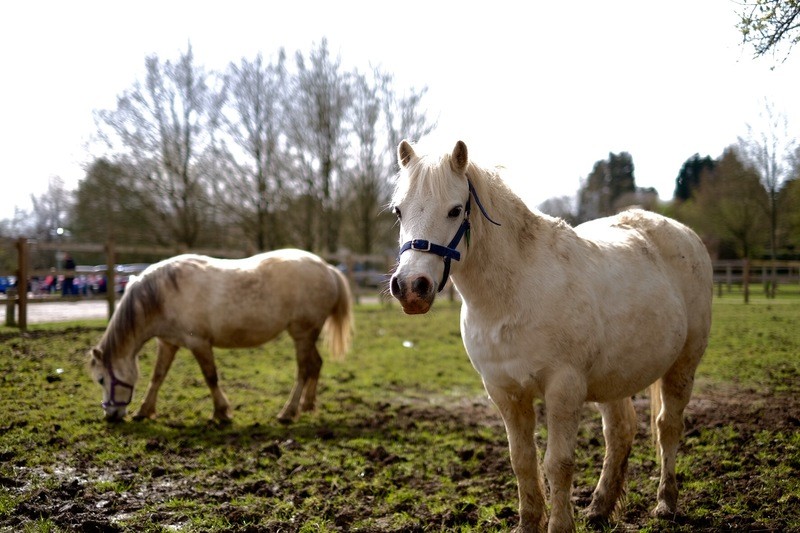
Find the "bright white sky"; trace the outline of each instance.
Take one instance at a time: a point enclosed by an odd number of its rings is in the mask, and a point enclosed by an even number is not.
[[[755,60],[736,29],[738,3],[729,0],[621,1],[525,2],[520,0],[483,2],[411,0],[397,2],[306,0],[275,2],[229,0],[225,2],[141,0],[136,2],[46,0],[3,4],[0,26],[0,219],[12,216],[15,205],[29,210],[31,194],[42,194],[52,176],[61,176],[69,188],[75,188],[92,156],[86,146],[95,130],[92,110],[114,108],[116,96],[144,78],[144,58],[155,52],[162,60],[177,59],[191,41],[197,64],[220,71],[230,62],[261,53],[270,60],[282,45],[291,59],[296,49],[306,53],[326,36],[332,53],[340,56],[344,69],[378,66],[395,75],[395,89],[427,86],[427,115],[439,122],[438,134],[448,148],[461,138],[477,163],[508,166],[511,186],[533,207],[552,196],[573,195],[596,161],[623,150],[632,154],[637,186],[656,188],[663,199],[671,199],[676,175],[684,161],[695,153],[717,157],[757,122],[767,99],[795,125],[800,124],[800,49],[781,64],[780,58]]]

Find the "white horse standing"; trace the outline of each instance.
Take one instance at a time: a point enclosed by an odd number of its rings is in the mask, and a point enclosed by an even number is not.
[[[126,287],[126,291],[102,338],[90,355],[90,371],[103,388],[103,406],[107,420],[123,418],[132,398],[139,371],[137,354],[145,342],[156,336],[158,341],[157,358],[150,384],[142,405],[135,416],[139,418],[155,417],[158,391],[180,347],[189,348],[199,364],[214,402],[214,418],[222,422],[231,420],[232,413],[229,401],[219,385],[212,347],[237,348],[259,346],[286,330],[294,341],[298,368],[295,385],[289,398],[278,417],[281,422],[288,423],[296,419],[300,412],[313,409],[322,360],[315,345],[324,327],[333,359],[342,358],[348,349],[352,326],[351,295],[348,282],[342,273],[315,255],[300,250],[286,249],[260,254],[246,259],[219,259],[196,255],[180,255],[151,266]]]
[[[586,514],[591,521],[608,520],[623,489],[625,472],[636,429],[636,419],[631,396],[649,385],[662,467],[654,515],[669,517],[677,511],[676,452],[683,429],[683,411],[691,396],[695,370],[705,350],[711,322],[712,274],[710,259],[700,239],[688,227],[653,213],[634,209],[573,228],[557,219],[529,210],[495,173],[470,162],[465,144],[459,141],[450,155],[420,157],[406,140],[397,147],[401,170],[392,203],[400,222],[401,255],[390,288],[406,313],[427,313],[452,268],[452,279],[462,298],[461,333],[467,353],[506,424],[512,467],[518,480],[520,531],[541,531],[548,523],[545,492],[534,437],[536,420],[533,399],[545,400],[548,433],[543,467],[550,489],[550,532],[575,529],[570,499],[580,410],[585,401],[595,402],[602,415],[606,452],[601,476]]]

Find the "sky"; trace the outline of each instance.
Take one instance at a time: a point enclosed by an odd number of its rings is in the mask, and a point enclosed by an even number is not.
[[[327,37],[330,52],[340,57],[343,68],[366,70],[375,65],[395,76],[395,90],[428,88],[423,103],[429,118],[437,121],[436,144],[449,151],[458,139],[466,142],[472,159],[486,166],[504,165],[510,186],[532,207],[552,197],[574,195],[597,161],[624,150],[632,155],[637,186],[656,188],[662,200],[671,199],[680,166],[695,153],[716,157],[759,122],[768,102],[794,125],[800,124],[800,50],[786,56],[755,59],[736,28],[738,2],[727,0],[677,0],[670,2],[613,1],[531,2],[496,0],[489,2],[410,0],[397,2],[293,0],[289,2],[228,0],[224,2],[141,0],[137,2],[44,0],[3,4],[0,14],[0,219],[13,217],[15,207],[31,210],[30,196],[43,194],[51,177],[62,177],[68,189],[75,189],[93,157],[94,111],[115,108],[116,97],[144,78],[144,58],[155,53],[162,60],[176,60],[191,42],[197,64],[209,70],[224,70],[229,63],[261,54],[271,60],[282,46],[291,58],[297,50],[307,53]]]

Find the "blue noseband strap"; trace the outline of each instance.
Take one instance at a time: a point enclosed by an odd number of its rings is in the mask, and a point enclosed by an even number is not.
[[[453,238],[447,246],[436,244],[424,239],[416,239],[408,241],[401,246],[398,256],[409,250],[430,253],[437,255],[443,258],[444,268],[442,279],[436,291],[441,292],[446,284],[449,277],[451,260],[460,260],[462,254],[456,249],[463,237],[467,234],[467,245],[469,245],[469,239],[468,234],[470,227],[469,217],[471,209],[471,198],[474,197],[477,205],[485,218],[495,225],[500,226],[500,224],[489,217],[478,196],[471,182],[468,179],[469,195],[465,207],[465,211],[464,218],[458,230]]]

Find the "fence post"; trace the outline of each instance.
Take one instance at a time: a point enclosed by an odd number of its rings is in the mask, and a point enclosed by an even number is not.
[[[17,242],[18,262],[17,282],[18,306],[18,324],[21,332],[27,332],[27,300],[29,269],[29,251],[28,240],[24,237],[20,237]]]
[[[726,280],[727,292],[730,293],[732,289],[732,266],[733,265],[730,264],[726,265]]]
[[[110,321],[115,310],[115,273],[116,269],[115,262],[114,243],[112,238],[109,238],[105,244],[106,262],[106,283],[107,309],[108,319]]]
[[[749,303],[750,287],[750,263],[749,258],[745,258],[743,268],[743,284],[744,302],[745,304]]]
[[[6,318],[5,325],[8,327],[16,327],[15,313],[15,309],[17,298],[17,292],[15,288],[8,287],[7,291]]]
[[[347,251],[344,257],[344,261],[347,274],[346,275],[351,288],[352,295],[356,304],[360,304],[360,288],[356,282],[354,269],[355,265],[355,262],[351,253]]]

